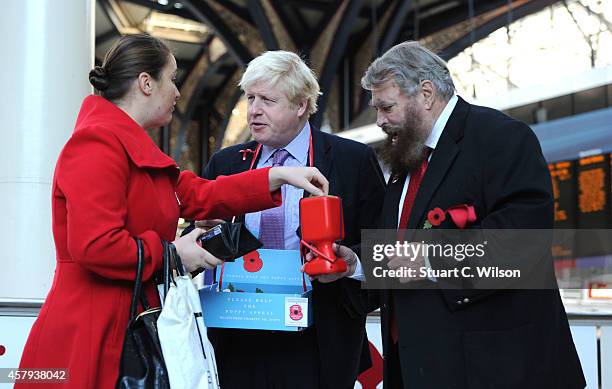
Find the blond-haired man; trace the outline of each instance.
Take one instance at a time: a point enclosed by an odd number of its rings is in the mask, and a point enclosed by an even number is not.
[[[344,245],[353,246],[360,244],[360,230],[374,225],[382,204],[384,193],[384,179],[373,150],[368,146],[319,131],[311,126],[308,119],[317,109],[316,101],[320,92],[315,75],[297,54],[286,51],[268,51],[250,62],[240,82],[248,103],[248,124],[253,141],[224,149],[213,155],[205,170],[204,176],[208,178],[239,173],[249,169],[254,157],[253,168],[280,164],[287,166],[304,166],[312,163],[330,180],[330,194],[342,197],[345,226]],[[327,284],[313,282],[314,326],[297,333],[219,329],[210,329],[210,336],[216,350],[221,384],[225,389],[272,388],[310,389],[319,388],[353,388],[358,373],[369,367],[370,363],[365,330],[365,316],[343,302],[355,298],[361,286],[355,279],[346,278]],[[282,209],[243,215],[238,215],[268,248],[298,250],[299,203],[304,191],[288,186],[284,190]]]

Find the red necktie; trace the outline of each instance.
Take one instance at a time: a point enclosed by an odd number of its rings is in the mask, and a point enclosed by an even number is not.
[[[428,164],[428,159],[431,149],[427,146],[424,151],[424,157],[420,167],[411,171],[409,184],[402,207],[402,210],[398,230],[406,229],[412,208],[422,180],[426,171]],[[391,333],[394,344],[398,342],[398,330],[395,312],[395,307],[391,303]],[[398,240],[403,240],[403,233],[398,232]]]
[[[404,201],[398,229],[404,229],[407,227],[412,208],[422,180],[428,165],[428,157],[431,149],[427,147],[424,151],[424,157],[420,167],[411,171],[409,184]]]

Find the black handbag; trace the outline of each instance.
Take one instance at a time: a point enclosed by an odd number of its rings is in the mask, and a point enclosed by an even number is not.
[[[237,258],[262,247],[263,245],[246,227],[243,223],[231,223],[223,222],[210,229],[198,238],[203,248],[209,252],[214,256],[226,262],[232,262]]]
[[[142,242],[139,238],[135,238],[137,245],[137,269],[130,309],[130,318],[126,332],[120,362],[119,375],[116,385],[116,389],[150,389],[170,389],[169,379],[159,340],[157,328],[157,320],[161,312],[161,308],[150,308],[142,288],[142,273],[144,265],[144,252]],[[144,311],[137,315],[137,306],[140,301]],[[168,250],[164,250],[165,257]],[[168,262],[164,261],[165,267]]]

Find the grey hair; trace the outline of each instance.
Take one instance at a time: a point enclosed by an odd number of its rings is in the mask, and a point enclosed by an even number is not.
[[[372,90],[392,78],[393,78],[402,92],[407,96],[411,96],[416,93],[421,82],[429,79],[435,86],[438,96],[447,102],[455,94],[455,86],[445,61],[431,51],[415,41],[407,41],[393,47],[376,60],[369,66],[361,80],[362,87],[367,90]]]

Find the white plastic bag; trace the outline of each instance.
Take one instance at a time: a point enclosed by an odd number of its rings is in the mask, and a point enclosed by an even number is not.
[[[157,322],[160,342],[172,389],[219,389],[217,369],[213,347],[208,338],[202,315],[202,310],[198,292],[189,275],[176,275],[170,283],[169,289],[163,303],[162,311]],[[178,265],[182,270],[178,273],[183,273],[182,265]]]

